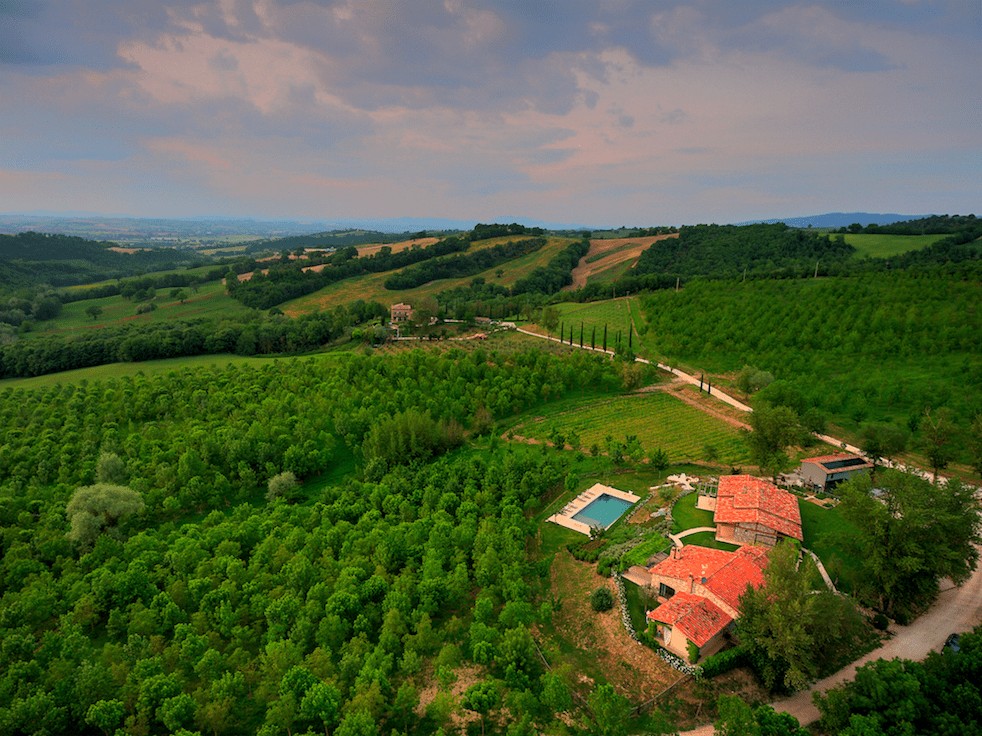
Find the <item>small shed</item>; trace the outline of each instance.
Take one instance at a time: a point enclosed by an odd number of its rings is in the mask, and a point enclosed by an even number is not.
[[[869,473],[873,467],[872,463],[857,455],[841,453],[804,459],[801,464],[800,474],[805,482],[823,491],[831,490],[840,483],[860,473]]]

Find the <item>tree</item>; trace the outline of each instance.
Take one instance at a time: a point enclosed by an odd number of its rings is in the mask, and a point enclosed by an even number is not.
[[[631,707],[627,698],[617,693],[611,685],[604,684],[597,687],[587,700],[594,723],[587,727],[589,732],[601,736],[625,736],[629,731],[629,723]]]
[[[926,455],[931,465],[936,480],[940,470],[944,469],[955,457],[953,442],[956,427],[952,421],[950,411],[944,407],[934,412],[928,406],[925,410],[920,426],[922,434],[920,443],[920,448]]]
[[[98,482],[119,485],[125,483],[127,476],[126,466],[116,453],[105,451],[101,453],[96,465],[96,477]]]
[[[808,736],[809,732],[803,728],[795,717],[786,713],[777,713],[770,705],[762,705],[753,709],[737,696],[720,696],[717,705],[720,714],[714,723],[714,736]]]
[[[75,542],[83,546],[91,545],[102,531],[112,532],[120,520],[124,517],[140,511],[145,507],[140,493],[127,487],[102,483],[81,487],[74,492],[66,508],[66,514],[71,526],[67,536]]]
[[[979,476],[982,476],[982,411],[976,415],[970,428],[968,438],[969,448],[971,455],[971,466]]]
[[[890,460],[900,454],[906,448],[908,437],[904,429],[895,425],[884,424],[882,425],[868,425],[864,427],[860,447],[862,451],[870,460],[873,465],[874,475],[881,458]]]
[[[461,705],[466,709],[478,713],[481,717],[482,736],[484,734],[485,720],[488,714],[499,706],[501,701],[500,694],[494,682],[488,681],[483,681],[470,686],[465,692]]]
[[[799,564],[799,551],[796,541],[784,540],[769,552],[769,563],[764,572],[765,584],[760,588],[749,587],[740,597],[740,617],[736,626],[741,639],[749,649],[752,661],[767,688],[800,689],[834,663],[842,651],[852,646],[863,627],[861,618],[849,601],[826,590],[816,592],[809,589],[807,566]]]
[[[806,577],[798,569],[798,547],[789,540],[784,540],[769,552],[769,563],[764,572],[765,584],[760,588],[748,587],[739,599],[740,617],[737,624],[740,637],[750,649],[752,657],[765,685],[770,688],[800,689],[818,673],[811,650],[811,636],[808,625],[807,606],[808,586]]]
[[[543,327],[550,332],[555,329],[559,322],[559,312],[554,306],[548,306],[543,310],[541,319]]]
[[[95,320],[101,315],[103,310],[101,306],[95,305],[90,305],[85,309],[85,313]]]
[[[100,700],[94,703],[88,708],[85,718],[86,723],[102,730],[107,736],[115,730],[125,714],[126,710],[124,703],[119,700],[113,699],[111,700]]]
[[[328,729],[337,723],[342,701],[341,695],[331,683],[317,682],[310,687],[303,696],[300,707],[301,716],[305,719],[319,722],[323,727],[326,736],[330,733]]]
[[[662,447],[657,448],[653,448],[648,454],[648,461],[652,468],[660,474],[670,466],[670,459],[666,451]]]
[[[269,480],[267,486],[267,500],[271,501],[277,498],[282,498],[286,500],[293,500],[299,487],[299,484],[296,477],[292,471],[287,470],[272,476]]]
[[[933,483],[918,476],[894,470],[884,470],[876,482],[883,495],[873,498],[871,478],[864,475],[854,477],[839,487],[841,497],[840,512],[859,531],[841,535],[840,541],[850,552],[860,567],[856,591],[859,597],[895,618],[903,620],[933,600],[941,577],[949,577],[957,584],[967,579],[978,564],[980,533],[980,517],[972,488],[953,478],[943,483]]]
[[[775,406],[763,401],[757,401],[749,418],[751,428],[750,432],[744,432],[749,449],[752,462],[758,466],[763,474],[766,470],[774,478],[791,467],[791,461],[786,452],[788,447],[797,441],[800,431],[797,413],[792,408],[785,406]]]

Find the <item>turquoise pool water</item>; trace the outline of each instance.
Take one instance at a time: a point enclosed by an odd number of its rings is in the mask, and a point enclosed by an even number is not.
[[[592,527],[601,527],[605,529],[612,525],[633,503],[607,494],[603,494],[573,516],[573,520],[578,521]]]

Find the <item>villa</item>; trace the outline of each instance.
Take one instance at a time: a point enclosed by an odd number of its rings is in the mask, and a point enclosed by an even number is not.
[[[725,635],[739,615],[739,596],[750,586],[759,587],[764,584],[763,570],[767,567],[767,548],[746,545],[733,552],[690,545],[679,548],[673,547],[670,557],[648,569],[649,585],[656,592],[660,605],[647,613],[648,620],[655,625],[655,636],[664,647],[688,659],[690,642],[698,649],[699,658],[715,653],[722,647]]]
[[[782,539],[789,537],[803,542],[801,517],[796,496],[766,481],[755,477],[742,475],[729,475],[720,478],[715,501],[714,518],[717,540],[734,544],[757,544],[773,547]]]

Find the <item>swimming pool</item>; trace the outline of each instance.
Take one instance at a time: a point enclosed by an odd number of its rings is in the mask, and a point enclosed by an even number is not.
[[[592,527],[600,527],[605,529],[612,525],[626,510],[633,506],[632,502],[607,494],[602,494],[588,505],[573,516],[572,519]]]

